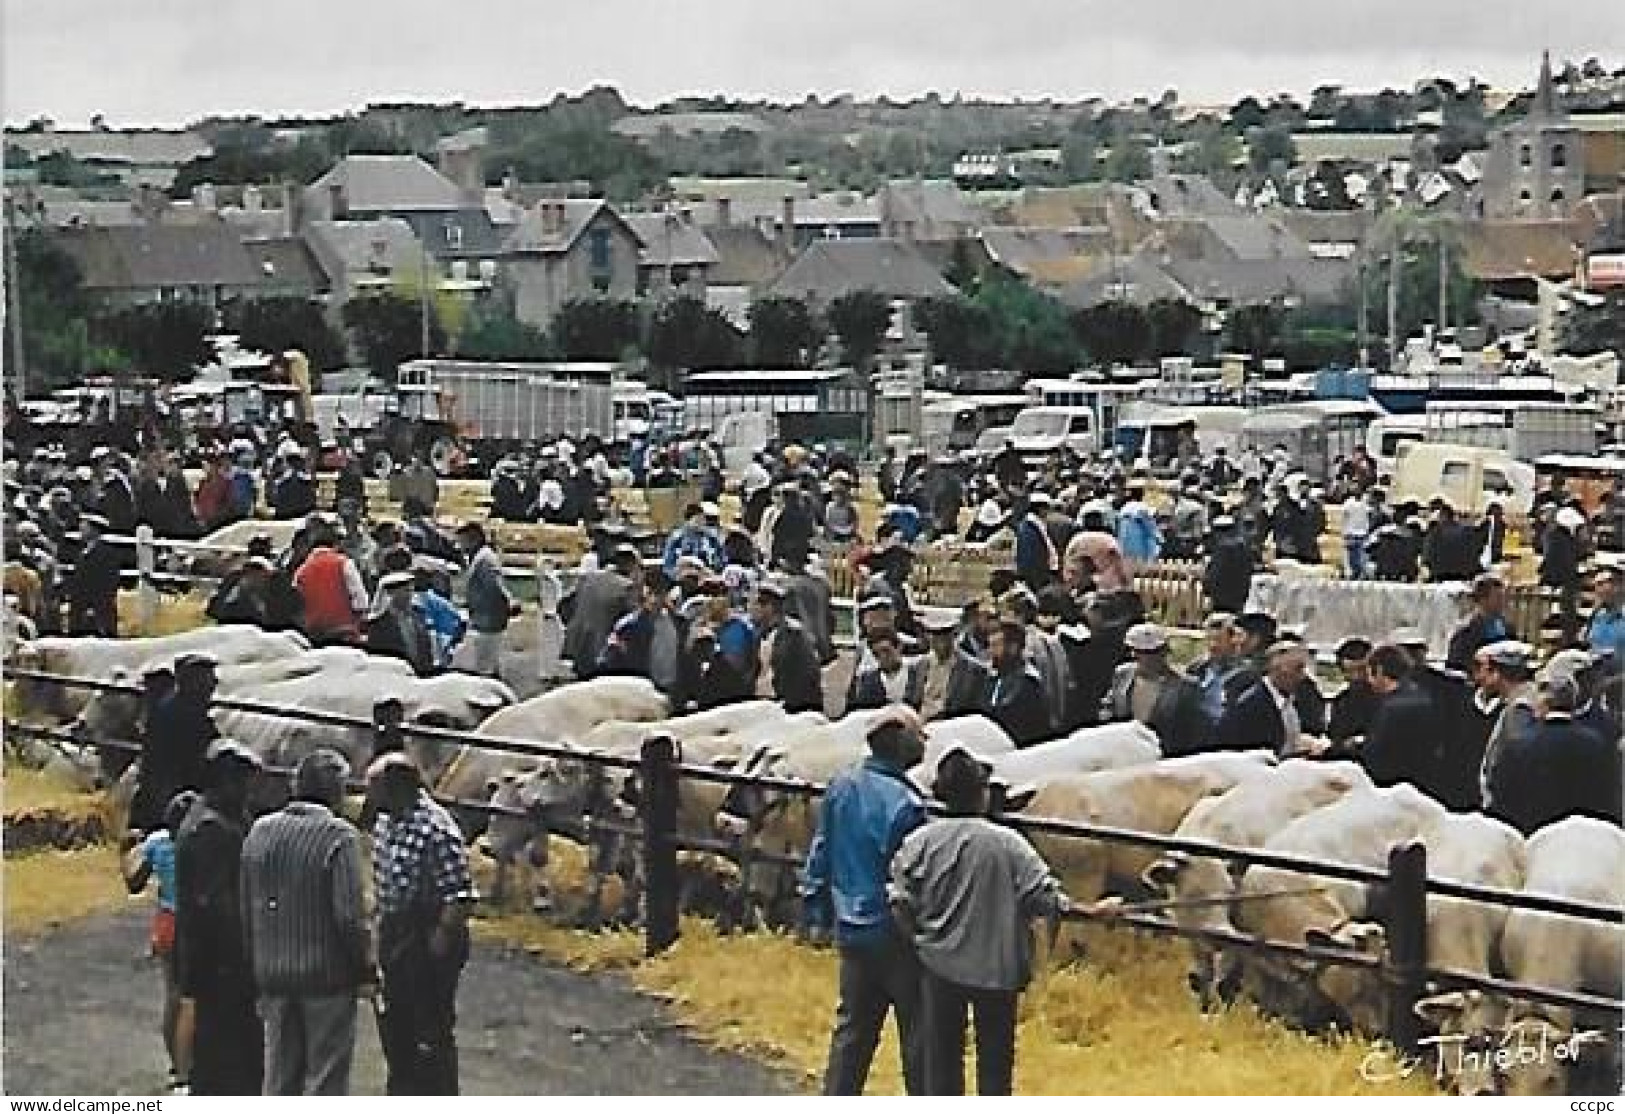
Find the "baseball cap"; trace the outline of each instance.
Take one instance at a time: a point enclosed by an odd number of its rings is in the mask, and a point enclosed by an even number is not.
[[[1155,652],[1166,648],[1168,644],[1167,634],[1160,626],[1150,623],[1140,623],[1130,628],[1125,635],[1125,645],[1131,650],[1141,652]]]

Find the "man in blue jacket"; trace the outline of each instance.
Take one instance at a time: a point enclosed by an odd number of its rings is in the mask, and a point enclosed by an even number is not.
[[[825,1095],[862,1094],[888,1010],[895,1012],[906,1093],[924,1094],[918,1011],[919,967],[911,945],[899,932],[890,915],[886,890],[891,860],[905,837],[926,820],[923,798],[904,773],[924,757],[924,734],[917,715],[900,708],[877,721],[868,732],[869,758],[831,780],[822,800],[818,830],[812,843],[801,884],[809,927],[831,927],[840,957],[839,998],[823,1088]]]

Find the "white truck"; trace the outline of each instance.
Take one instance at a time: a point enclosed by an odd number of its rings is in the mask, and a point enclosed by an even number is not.
[[[1017,414],[1010,428],[1009,438],[1017,452],[1027,461],[1039,460],[1065,448],[1083,457],[1091,457],[1099,448],[1095,409],[1083,406],[1039,406],[1026,408]]]
[[[614,437],[614,390],[623,366],[613,363],[529,363],[425,359],[401,364],[398,391],[403,400],[409,395],[434,399],[435,407],[407,415],[415,423],[433,431],[454,430],[475,469],[485,471],[506,453],[565,436],[578,440],[592,433],[608,441]]]

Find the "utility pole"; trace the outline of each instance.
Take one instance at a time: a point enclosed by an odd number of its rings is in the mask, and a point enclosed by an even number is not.
[[[1399,351],[1398,330],[1398,294],[1402,268],[1403,238],[1396,233],[1391,249],[1389,264],[1389,277],[1387,293],[1387,340],[1389,367],[1390,373],[1395,370]]]
[[[1439,329],[1441,333],[1448,328],[1449,318],[1448,273],[1448,245],[1442,229],[1436,229],[1435,235],[1438,259],[1438,307]]]
[[[16,225],[16,200],[8,195],[5,199],[4,259],[3,278],[6,297],[6,312],[14,365],[15,398],[19,405],[26,396],[26,376],[22,329],[17,254],[15,245]]]
[[[420,356],[427,359],[430,355],[430,342],[431,338],[429,300],[429,284],[431,280],[430,264],[426,245],[420,237],[420,272],[419,295],[420,325]]]
[[[1358,366],[1363,369],[1368,366],[1368,295],[1366,273],[1366,254],[1363,244],[1356,251],[1357,278],[1359,301],[1357,325],[1357,354]]]

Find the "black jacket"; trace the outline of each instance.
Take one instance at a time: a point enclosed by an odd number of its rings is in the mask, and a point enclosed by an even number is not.
[[[1545,532],[1539,574],[1540,582],[1543,586],[1561,588],[1577,586],[1579,582],[1580,545],[1574,534],[1564,526],[1553,524]]]
[[[1471,618],[1454,632],[1449,641],[1446,658],[1447,668],[1465,673],[1470,671],[1473,657],[1477,650],[1496,641],[1508,637],[1508,627],[1504,619],[1493,620],[1476,611]],[[1499,622],[1500,630],[1494,628],[1494,622]]]
[[[1273,695],[1262,680],[1256,682],[1227,706],[1216,727],[1213,749],[1234,750],[1270,749],[1279,753],[1285,742],[1285,726]]]
[[[137,524],[134,492],[129,480],[121,473],[111,473],[103,486],[101,496],[98,502],[98,511],[108,520],[110,531],[120,534],[130,534]]]
[[[823,711],[822,675],[817,653],[810,636],[797,620],[784,618],[772,638],[771,656],[768,663],[774,696],[788,712]]]
[[[1404,681],[1392,692],[1380,698],[1377,711],[1360,752],[1360,760],[1375,785],[1390,786],[1404,781],[1436,797],[1442,754],[1439,743],[1440,719],[1430,699],[1414,682]]]
[[[671,695],[674,709],[678,714],[705,710],[750,699],[752,693],[750,683],[727,656],[717,649],[704,658],[691,649],[680,657],[677,691]]]
[[[1237,533],[1231,533],[1216,542],[1204,572],[1203,585],[1206,596],[1213,609],[1238,614],[1243,611],[1250,591],[1253,563],[1251,554],[1244,539]]]
[[[1480,561],[1483,545],[1477,531],[1461,521],[1438,521],[1428,529],[1423,541],[1423,559],[1429,569],[1429,579],[1434,582],[1455,581],[1469,581],[1481,571]]]
[[[253,972],[246,950],[240,899],[241,851],[245,833],[243,821],[224,815],[206,801],[194,806],[175,837],[177,907],[175,963],[177,984],[183,997],[215,999],[253,993]]]
[[[129,826],[135,830],[149,831],[161,825],[164,811],[172,797],[183,789],[202,789],[208,747],[220,734],[205,704],[199,703],[190,696],[177,692],[160,702],[153,710],[146,725],[144,746],[138,757],[135,789],[130,808]]]
[[[127,548],[98,538],[83,547],[66,582],[66,594],[71,607],[94,607],[99,602],[114,598],[120,585],[121,574],[127,559]]]
[[[1145,724],[1157,734],[1162,754],[1169,757],[1198,753],[1210,747],[1214,727],[1204,711],[1201,692],[1197,685],[1186,677],[1175,674],[1167,678]],[[1136,667],[1132,662],[1118,667],[1113,677],[1106,710],[1111,722],[1124,722],[1132,719],[1132,688]]]
[[[284,476],[274,485],[270,498],[274,517],[283,520],[301,518],[309,514],[317,508],[317,498],[314,480],[307,472],[292,472]]]
[[[1020,748],[1048,739],[1052,735],[1047,701],[1037,671],[1027,664],[1021,671],[1002,674],[990,670],[985,680],[981,712],[1000,726]]]
[[[1472,683],[1460,672],[1429,667],[1415,674],[1414,681],[1432,703],[1436,717],[1438,767],[1433,785],[1439,799],[1454,811],[1476,810],[1480,804],[1479,774],[1492,721],[1485,719],[1474,706]]]
[[[420,677],[430,674],[435,669],[432,644],[425,622],[413,611],[403,617],[392,611],[385,612],[366,621],[366,649],[371,653],[398,658],[409,663]]]
[[[1508,740],[1492,773],[1491,794],[1497,815],[1527,835],[1563,817],[1580,814],[1619,823],[1621,818],[1620,752],[1614,740],[1602,737],[1566,716],[1548,716],[1528,738]]]
[[[1335,742],[1342,742],[1368,733],[1379,703],[1378,695],[1365,683],[1349,684],[1331,700],[1327,736]]]

